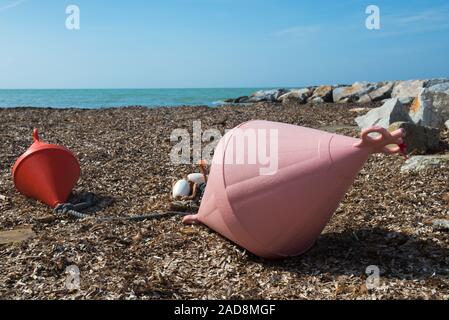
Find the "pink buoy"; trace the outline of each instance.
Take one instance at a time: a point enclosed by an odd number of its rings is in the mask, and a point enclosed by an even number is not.
[[[184,223],[202,223],[249,251],[259,256],[267,258],[281,258],[303,254],[312,246],[322,231],[369,156],[374,153],[392,154],[401,152],[403,143],[402,138],[404,133],[402,129],[389,133],[385,128],[373,127],[362,131],[361,139],[354,138],[303,127],[281,123],[255,120],[244,123],[228,132],[220,141],[216,148],[204,196],[198,214],[185,217]],[[370,133],[377,133],[378,137],[372,138]]]

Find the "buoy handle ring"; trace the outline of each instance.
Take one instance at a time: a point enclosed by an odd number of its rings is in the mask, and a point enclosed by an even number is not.
[[[33,142],[39,142],[39,140],[38,129],[36,128],[34,128],[33,133]]]
[[[400,153],[402,150],[400,146],[403,145],[403,139],[405,132],[402,128],[394,131],[390,133],[389,131],[382,127],[376,126],[362,130],[361,135],[361,141],[353,145],[360,148],[368,147],[372,148],[374,153],[382,153],[391,154]],[[373,133],[377,133],[381,135],[377,137],[371,137],[370,134]],[[388,145],[398,145],[392,148]]]

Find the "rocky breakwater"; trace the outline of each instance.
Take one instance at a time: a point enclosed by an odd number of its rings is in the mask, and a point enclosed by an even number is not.
[[[392,130],[403,128],[406,132],[405,142],[409,155],[424,155],[428,157],[437,157],[441,155],[428,155],[430,154],[441,153],[443,149],[440,137],[442,132],[449,129],[449,78],[436,79],[370,82],[356,82],[351,85],[327,85],[290,89],[283,89],[260,90],[250,95],[226,100],[227,103],[251,103],[264,102],[281,103],[289,106],[292,102],[302,104],[311,103],[315,104],[326,103],[358,103],[362,104],[379,101],[385,102],[381,107],[369,110],[366,114],[358,116],[355,120],[360,129],[376,125]],[[430,160],[423,163],[431,163],[440,162]],[[410,162],[416,161],[410,158]]]
[[[397,98],[399,102],[405,105],[412,103],[414,99],[422,95],[423,91],[442,92],[447,92],[449,83],[449,78],[444,78],[440,79],[393,81],[369,82],[364,81],[355,83],[351,85],[332,85],[312,86],[301,88],[285,88],[265,90],[260,90],[248,96],[242,96],[225,100],[226,103],[243,103],[274,102],[285,103],[296,102],[301,104],[310,103],[346,103],[350,102],[361,103],[366,103],[378,101],[382,101],[393,98]]]

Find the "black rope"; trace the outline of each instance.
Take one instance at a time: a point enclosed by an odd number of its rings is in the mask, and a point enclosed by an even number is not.
[[[74,218],[79,219],[93,218],[93,219],[101,221],[141,221],[166,217],[177,215],[184,216],[191,214],[191,213],[182,212],[176,211],[158,212],[158,211],[142,215],[130,216],[104,217],[99,217],[79,212],[80,210],[84,210],[95,205],[96,203],[95,198],[93,194],[89,193],[86,200],[77,204],[73,204],[69,203],[59,204],[54,208],[54,213],[59,214],[68,215]]]

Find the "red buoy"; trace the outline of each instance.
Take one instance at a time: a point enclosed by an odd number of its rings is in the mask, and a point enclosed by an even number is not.
[[[18,158],[12,169],[14,184],[19,192],[28,197],[36,199],[54,208],[57,205],[66,202],[80,175],[80,166],[78,161],[72,152],[61,146],[46,143],[39,141],[38,132],[35,128],[33,134],[34,141],[30,148],[22,155]]]

